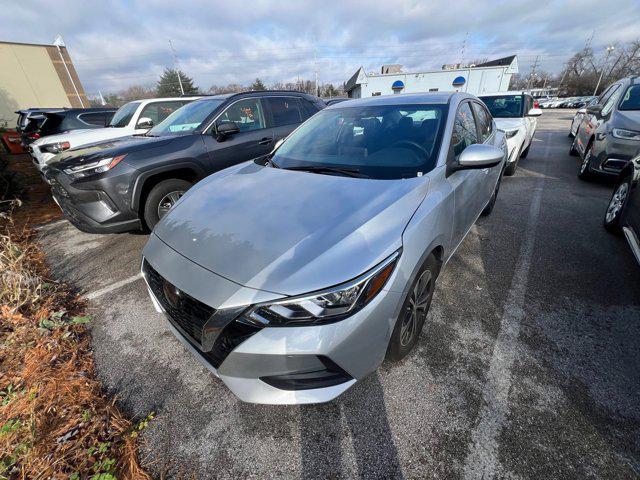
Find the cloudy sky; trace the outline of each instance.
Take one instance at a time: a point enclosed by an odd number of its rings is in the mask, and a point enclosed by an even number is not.
[[[111,92],[137,84],[154,84],[164,67],[174,65],[168,41],[173,42],[180,66],[205,90],[214,84],[249,83],[258,76],[267,83],[314,77],[315,52],[320,82],[343,82],[362,65],[368,71],[378,70],[382,63],[401,63],[409,71],[421,69],[439,69],[441,64],[518,54],[521,73],[527,73],[537,55],[541,69],[555,73],[566,59],[583,46],[594,30],[593,48],[601,53],[609,43],[624,42],[640,38],[640,0],[581,0],[551,1],[529,0],[502,2],[491,0],[442,0],[420,1],[405,0],[273,1],[207,1],[179,2],[157,1],[83,1],[61,0],[35,2],[27,0],[0,0],[0,40],[33,43],[51,43],[57,34],[63,35],[88,95]],[[468,31],[468,38],[464,56],[461,49]],[[511,6],[496,7],[500,2]]]

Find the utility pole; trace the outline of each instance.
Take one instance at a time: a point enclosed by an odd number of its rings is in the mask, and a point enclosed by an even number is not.
[[[318,74],[317,53],[317,49],[314,45],[314,63],[315,83],[315,95],[319,97],[318,80]]]
[[[468,30],[465,34],[465,37],[462,44],[460,62],[460,67],[463,68],[464,66],[464,60],[465,52],[469,34]]]
[[[174,61],[174,67],[176,68],[181,94],[184,95],[184,89],[181,80],[180,72],[177,55],[173,46],[171,39],[169,39],[169,43],[172,53]]]
[[[604,73],[604,71],[608,63],[608,59],[611,53],[615,48],[614,46],[608,46],[606,50],[607,52],[598,81],[594,90],[593,96],[597,96],[596,95]]]
[[[527,85],[527,90],[531,89],[530,88],[531,83],[535,75],[539,59],[539,55],[538,57],[537,55],[533,65],[531,67],[531,71]]]

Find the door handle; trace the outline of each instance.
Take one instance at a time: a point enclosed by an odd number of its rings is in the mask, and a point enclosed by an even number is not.
[[[273,140],[273,139],[269,137],[264,137],[266,138],[263,138],[259,141],[258,142],[259,145],[266,145],[270,144]]]

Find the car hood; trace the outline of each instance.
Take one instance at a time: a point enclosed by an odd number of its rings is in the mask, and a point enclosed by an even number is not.
[[[494,118],[497,128],[503,131],[515,130],[523,127],[524,123],[522,118]]]
[[[400,248],[402,232],[427,193],[428,177],[399,180],[374,180],[317,174],[264,167],[251,162],[208,177],[189,191],[154,229],[154,234],[171,248],[197,264],[240,285],[285,295],[295,295],[321,289],[347,281],[365,272]]]
[[[105,127],[102,128],[74,130],[64,133],[44,137],[38,140],[38,145],[48,144],[66,141],[70,143],[72,148],[92,143],[118,138],[130,135],[134,132],[128,128],[121,128]]]
[[[63,152],[57,155],[49,162],[49,166],[62,167],[66,167],[72,164],[75,165],[108,157],[113,157],[134,152],[143,149],[161,147],[174,140],[177,137],[158,137],[130,136],[103,142],[90,144]]]
[[[616,119],[611,123],[616,127],[621,128],[625,128],[636,131],[640,130],[640,110],[618,110],[616,113]]]

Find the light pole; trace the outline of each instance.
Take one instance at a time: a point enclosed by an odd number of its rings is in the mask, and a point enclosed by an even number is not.
[[[608,63],[608,59],[611,52],[615,49],[614,46],[610,46],[606,48],[607,52],[607,55],[606,55],[603,67],[594,91],[593,96],[596,96],[597,91],[601,82],[604,72],[605,69]]]

